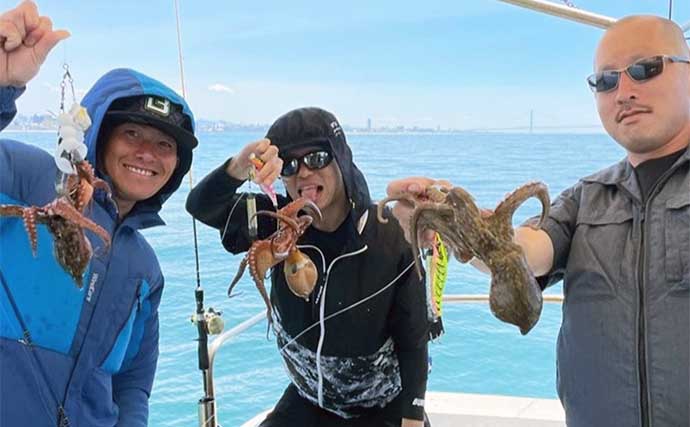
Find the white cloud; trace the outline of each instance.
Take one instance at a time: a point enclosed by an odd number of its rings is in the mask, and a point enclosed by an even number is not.
[[[214,92],[225,93],[233,95],[237,92],[232,88],[227,86],[219,83],[217,83],[208,87],[208,91],[209,90]]]

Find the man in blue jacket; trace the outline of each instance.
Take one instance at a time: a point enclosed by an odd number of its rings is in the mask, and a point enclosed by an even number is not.
[[[0,216],[0,426],[147,426],[148,402],[158,358],[158,307],[164,282],[155,254],[138,230],[164,224],[158,213],[163,203],[179,186],[192,161],[192,149],[198,144],[193,132],[193,116],[186,103],[174,91],[155,80],[131,70],[119,69],[106,73],[85,96],[82,102],[93,122],[85,135],[88,161],[96,167],[96,175],[110,184],[113,199],[97,189],[85,215],[108,232],[113,240],[108,250],[94,233],[86,232],[94,253],[83,279],[84,287],[76,287],[73,278],[60,267],[53,254],[53,236],[44,225],[38,225],[37,254],[33,256],[22,218]],[[16,114],[15,102],[52,47],[69,33],[53,30],[49,18],[40,17],[34,3],[26,2],[0,16],[0,91],[0,129],[6,126]],[[54,158],[43,150],[15,141],[0,140],[0,205],[43,206],[56,198],[55,181],[57,171]]]

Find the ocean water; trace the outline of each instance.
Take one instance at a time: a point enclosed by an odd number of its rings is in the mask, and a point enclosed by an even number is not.
[[[389,181],[403,176],[424,175],[447,179],[471,192],[480,206],[492,208],[508,192],[526,181],[540,180],[548,184],[552,198],[582,177],[621,159],[624,152],[606,135],[462,133],[458,134],[351,134],[349,138],[355,161],[367,178],[373,198],[381,198]],[[501,323],[492,316],[487,304],[445,304],[443,319],[447,333],[430,345],[433,366],[429,378],[428,390],[556,398],[555,369],[555,344],[561,320],[560,304],[545,304],[539,324],[524,338],[515,327]],[[160,358],[150,405],[150,426],[188,426],[197,424],[197,401],[202,395],[201,375],[197,368],[196,328],[189,321],[195,309],[194,293],[196,276],[191,218],[183,208],[189,189],[189,180],[183,186],[165,205],[161,215],[169,226],[150,229],[144,233],[157,252],[166,280],[166,285],[160,309]],[[262,322],[222,347],[216,357],[214,371],[219,420],[224,427],[237,426],[275,403],[288,383],[273,337],[266,339],[266,322]],[[247,274],[239,284],[240,295],[232,299],[226,297],[227,287],[242,257],[229,254],[220,245],[217,231],[197,222],[201,281],[205,291],[206,305],[222,311],[227,330],[264,309],[263,302]],[[193,166],[194,182],[200,179],[247,143],[261,137],[260,133],[202,133]],[[488,293],[488,277],[468,266],[452,261],[445,293]],[[3,132],[3,136],[36,144],[52,152],[55,141],[53,133]],[[539,212],[539,203],[531,199],[517,211],[514,220],[516,224]],[[547,291],[560,294],[560,284]]]

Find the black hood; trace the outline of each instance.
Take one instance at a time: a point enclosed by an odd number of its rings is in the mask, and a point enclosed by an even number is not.
[[[280,157],[298,148],[323,144],[329,146],[340,169],[344,182],[346,194],[352,207],[353,220],[357,221],[361,215],[365,212],[371,203],[368,186],[363,174],[354,163],[351,151],[342,128],[333,114],[317,107],[306,107],[293,110],[278,118],[269,129],[266,136],[278,149]]]

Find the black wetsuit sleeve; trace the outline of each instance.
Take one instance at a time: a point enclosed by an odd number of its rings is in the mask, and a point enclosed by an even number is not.
[[[400,396],[401,401],[401,418],[407,418],[417,420],[424,420],[424,398],[426,391],[428,368],[428,347],[425,343],[421,348],[398,352],[398,356],[400,364],[402,388]]]
[[[402,390],[400,396],[401,417],[418,420],[424,420],[424,398],[427,384],[428,368],[428,351],[429,323],[426,304],[424,282],[419,277],[414,268],[410,268],[402,277],[404,281],[396,290],[396,299],[391,319],[391,325],[400,367]],[[407,248],[408,256],[404,256],[398,270],[402,271],[409,266],[412,261],[411,251]]]
[[[246,194],[237,192],[238,188],[245,182],[230,177],[225,170],[231,159],[227,161],[203,178],[191,191],[186,202],[186,209],[194,217],[203,223],[219,230],[224,247],[229,251],[236,254],[247,250],[251,244],[248,232],[248,222],[246,206]],[[263,238],[271,234],[275,229],[275,222],[272,218],[265,216],[258,216],[258,222],[259,238]],[[255,194],[257,210],[274,210],[268,197],[262,194]],[[284,203],[284,198],[280,197],[278,203]]]

